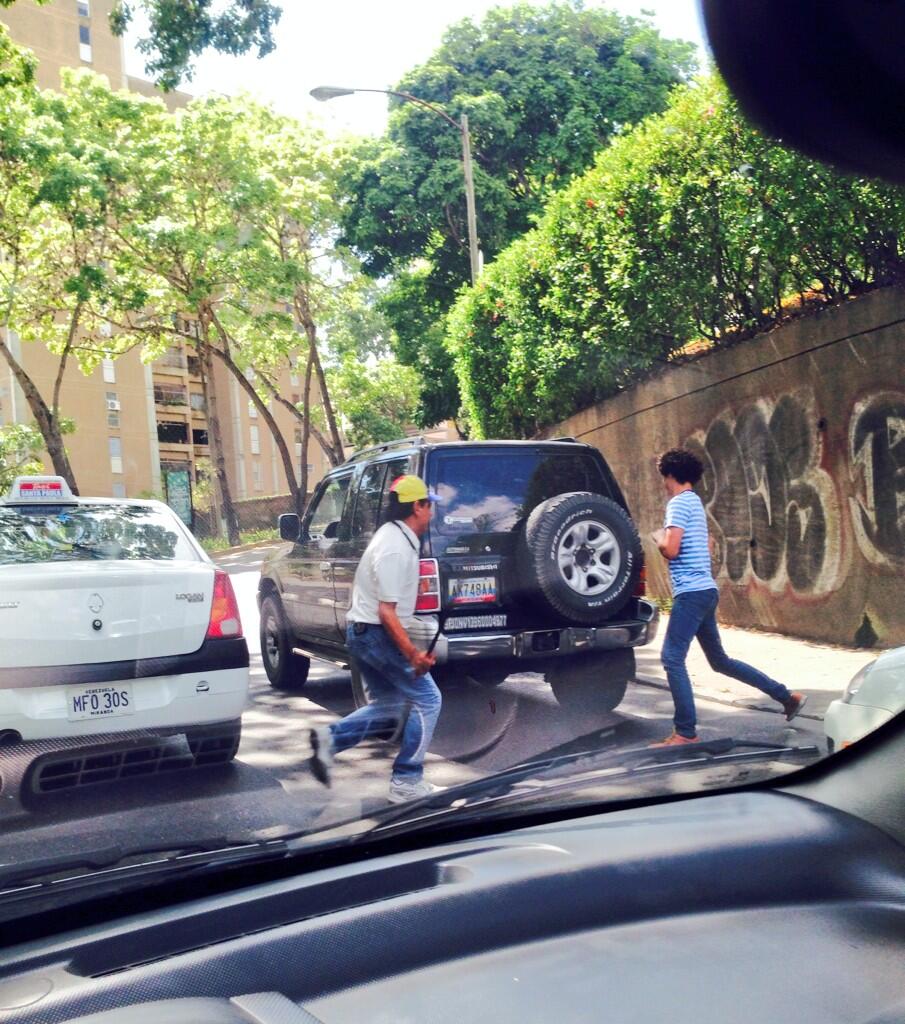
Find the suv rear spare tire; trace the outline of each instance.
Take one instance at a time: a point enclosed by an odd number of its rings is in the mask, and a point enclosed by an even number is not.
[[[537,601],[566,621],[590,624],[602,622],[613,615],[630,599],[642,567],[642,549],[638,534],[627,512],[613,500],[591,492],[572,492],[551,498],[537,506],[530,514],[521,538],[521,563],[525,584]]]

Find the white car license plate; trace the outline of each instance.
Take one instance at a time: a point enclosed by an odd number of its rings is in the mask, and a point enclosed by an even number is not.
[[[101,717],[115,717],[133,714],[133,700],[131,684],[121,684],[108,686],[94,685],[67,688],[67,712],[69,720],[73,721]]]
[[[466,579],[454,578],[449,580],[449,596],[452,604],[495,602],[497,597],[496,582],[495,577],[479,577]]]

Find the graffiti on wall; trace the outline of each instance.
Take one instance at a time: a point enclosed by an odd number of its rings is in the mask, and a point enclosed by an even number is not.
[[[902,569],[905,565],[905,393],[880,392],[855,404],[850,421],[848,453],[851,483],[849,506],[856,539],[861,553],[872,564]]]
[[[685,445],[698,454],[706,470],[698,489],[708,513],[712,535],[716,539],[715,571],[736,583],[757,580],[778,591],[788,585],[801,594],[823,594],[834,587],[838,566],[838,504],[831,478],[821,467],[823,424],[815,412],[813,394],[786,394],[775,400],[763,399],[724,413],[688,439]]]

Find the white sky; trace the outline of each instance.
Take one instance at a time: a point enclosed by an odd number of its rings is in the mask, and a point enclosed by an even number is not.
[[[509,5],[499,0],[282,0],[283,14],[276,33],[276,50],[266,58],[205,55],[197,62],[195,78],[181,87],[196,95],[212,91],[230,93],[245,90],[273,104],[284,113],[300,117],[310,112],[321,118],[328,131],[349,130],[359,134],[381,134],[386,122],[386,97],[360,94],[319,104],[307,95],[314,86],[327,84],[364,88],[391,88],[411,68],[425,61],[440,43],[445,28],[467,16],[478,20],[492,7]],[[703,51],[704,43],[696,0],[609,0],[601,4],[629,15],[649,10],[662,35],[694,41]],[[142,58],[126,43],[127,71],[144,78]],[[595,0],[588,0],[586,7],[595,7]],[[527,0],[540,5],[547,0]]]

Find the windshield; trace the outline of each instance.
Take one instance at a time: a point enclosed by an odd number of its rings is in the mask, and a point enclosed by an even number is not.
[[[0,506],[0,564],[27,564],[95,560],[195,559],[194,552],[172,516],[146,507],[111,504],[70,506]]]
[[[121,886],[143,850],[161,852],[155,877],[220,848],[273,855],[288,836],[340,844],[391,818],[396,829],[458,828],[470,815],[501,829],[511,808],[544,815],[772,781],[855,746],[905,709],[905,390],[902,349],[905,188],[822,164],[752,122],[710,60],[694,0],[449,0],[401,18],[398,3],[97,4],[0,0],[0,922],[6,885],[48,872],[47,905],[54,906],[56,869],[79,864],[78,898],[89,899],[98,864]]]

